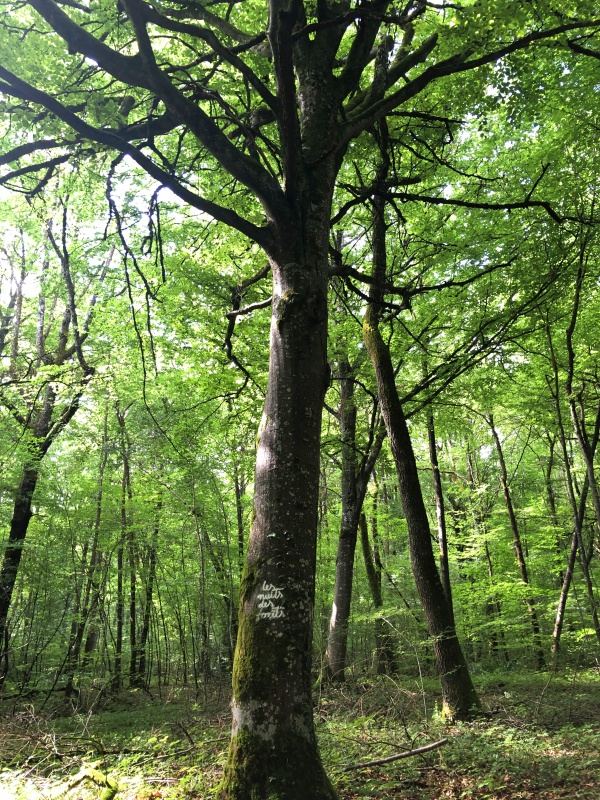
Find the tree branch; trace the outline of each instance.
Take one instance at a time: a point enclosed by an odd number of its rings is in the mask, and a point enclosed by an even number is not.
[[[503,203],[494,203],[460,200],[461,199],[429,196],[407,193],[389,193],[383,195],[387,198],[394,198],[406,201],[411,201],[422,202],[435,205],[447,205],[467,208],[487,210],[502,210],[507,211],[519,209],[536,208],[543,208],[553,220],[559,224],[572,217],[560,217],[558,214],[547,201],[538,201],[527,199],[521,202]]]
[[[448,743],[448,739],[445,738],[433,743],[398,754],[383,758],[346,766],[343,771],[348,771],[381,765],[422,754],[436,749]]]
[[[144,88],[155,94],[182,125],[186,125],[197,139],[232,176],[253,191],[263,205],[274,218],[280,216],[282,205],[282,193],[277,183],[259,163],[236,148],[209,115],[191,99],[185,96],[157,66],[147,33],[142,30],[143,25],[142,10],[146,10],[140,0],[124,0],[135,21],[140,53],[135,56],[124,56],[104,44],[75,23],[51,0],[32,0],[31,4],[53,29],[66,43],[70,49],[96,61],[99,67],[126,85]]]
[[[120,135],[112,130],[95,128],[70,111],[52,96],[26,83],[0,65],[0,79],[7,82],[0,85],[1,90],[16,97],[41,105],[46,108],[77,132],[89,140],[97,142],[131,157],[148,174],[194,208],[209,214],[217,220],[238,230],[262,246],[267,252],[270,238],[267,228],[259,228],[234,212],[197,195],[185,187],[172,175],[168,173]]]
[[[346,124],[345,130],[338,147],[342,150],[349,141],[355,138],[364,130],[399,106],[421,93],[432,81],[451,75],[473,70],[481,66],[498,61],[507,55],[527,48],[536,42],[554,38],[564,33],[585,28],[600,28],[600,21],[587,21],[567,23],[547,30],[534,31],[502,47],[496,49],[482,56],[468,60],[473,54],[473,48],[467,49],[429,67],[407,84],[383,99],[364,110]]]

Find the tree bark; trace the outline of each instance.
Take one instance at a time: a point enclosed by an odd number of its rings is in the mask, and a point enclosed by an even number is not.
[[[396,468],[401,501],[408,527],[411,562],[417,588],[432,640],[443,691],[444,712],[447,716],[459,719],[469,718],[479,709],[480,703],[471,679],[440,579],[433,552],[430,529],[418,476],[417,466],[405,417],[396,386],[390,351],[379,330],[379,310],[383,292],[377,287],[383,285],[386,272],[386,232],[384,216],[384,203],[376,197],[373,201],[373,284],[363,326],[363,337],[375,371],[379,400]]]
[[[152,540],[150,544],[148,555],[148,566],[146,580],[146,586],[143,619],[139,645],[138,684],[147,686],[149,682],[146,678],[147,650],[147,645],[149,638],[150,630],[151,614],[153,606],[153,596],[156,573],[159,528],[160,524],[160,515],[162,507],[162,500],[158,500],[155,511],[156,517],[153,529]]]
[[[354,396],[354,371],[347,359],[341,359],[338,365],[340,384],[340,399],[339,416],[341,439],[342,477],[342,515],[337,553],[334,592],[326,655],[326,670],[328,678],[335,681],[343,681],[345,676],[346,659],[352,592],[355,553],[360,516],[369,480],[383,442],[384,431],[380,429],[374,439],[376,420],[375,413],[372,418],[371,437],[360,465],[357,462],[356,421],[357,413]]]
[[[374,629],[375,643],[375,670],[378,675],[391,675],[397,671],[397,660],[394,645],[389,626],[380,611],[383,605],[382,582],[382,566],[380,549],[375,527],[373,531],[373,547],[370,546],[367,521],[365,515],[361,514],[359,524],[363,557],[373,605],[376,612]],[[377,512],[375,508],[374,513],[374,519]]]
[[[51,382],[45,382],[22,414],[11,402],[8,407],[28,438],[29,454],[23,467],[20,482],[15,494],[13,510],[8,539],[0,570],[0,687],[6,679],[8,670],[10,638],[8,628],[8,616],[28,528],[32,515],[32,502],[39,475],[40,464],[56,438],[73,417],[79,406],[80,398],[94,370],[82,361],[82,375],[75,381],[73,391],[67,403],[61,403]],[[37,363],[26,367],[25,372],[21,375],[18,362],[20,345],[22,306],[23,301],[22,288],[26,276],[25,265],[25,252],[23,248],[20,280],[16,294],[10,300],[9,309],[14,306],[12,338],[9,371],[12,378],[19,380],[32,379],[43,361],[45,366],[53,365],[59,368],[74,358],[75,352],[74,346],[68,347],[74,304],[74,298],[57,322],[57,340],[54,352],[46,350],[46,340],[52,325],[48,325],[46,336],[43,336],[45,299],[42,285],[38,300],[36,339]],[[0,352],[5,348],[11,316],[10,312],[1,319],[0,340]],[[44,262],[43,271],[48,267]]]
[[[236,507],[237,539],[239,573],[240,577],[243,571],[244,561],[245,539],[245,535],[243,517],[243,497],[245,493],[245,483],[244,479],[240,477],[240,465],[235,455],[233,464],[234,472],[234,483]]]
[[[444,500],[437,450],[433,412],[429,408],[427,414],[428,441],[436,509],[436,514],[438,534],[438,539],[440,574],[440,578],[453,621],[454,615],[450,578],[448,549]]]
[[[552,380],[547,380],[554,402],[559,436],[566,478],[566,486],[573,519],[573,533],[567,566],[559,600],[553,633],[553,661],[557,662],[567,599],[573,576],[574,566],[578,548],[580,552],[580,562],[590,603],[592,620],[596,637],[600,644],[600,623],[595,595],[586,556],[582,532],[588,488],[589,474],[586,468],[586,478],[580,494],[579,504],[576,497],[575,478],[572,470],[567,444],[567,439],[561,406],[560,395],[559,369],[550,326],[546,323],[546,330],[553,373]],[[576,323],[580,292],[583,275],[580,264],[577,280],[573,312],[569,328],[566,333],[568,360],[566,387],[569,392],[573,382],[575,356],[572,344],[572,336]],[[596,418],[592,442],[588,445],[592,460],[600,437],[600,406]]]
[[[336,559],[336,571],[333,600],[326,655],[327,675],[330,680],[343,681],[346,662],[347,641],[352,591],[354,560],[358,527],[358,516],[360,512],[356,478],[356,420],[357,414],[354,396],[354,381],[351,366],[347,360],[341,360],[338,365],[340,382],[340,396],[339,417],[341,440],[341,489],[342,509],[341,526]]]
[[[32,436],[28,461],[24,466],[15,496],[7,546],[4,553],[0,573],[0,666],[0,687],[5,680],[8,668],[9,633],[8,628],[8,616],[14,589],[22,556],[23,548],[29,524],[33,514],[32,507],[33,495],[38,481],[40,464],[51,444],[55,435],[50,432],[53,413],[56,397],[52,388],[47,386],[44,395],[43,404],[31,422],[24,424]]]
[[[9,664],[9,640],[8,615],[23,551],[23,547],[32,513],[32,500],[39,474],[39,467],[34,463],[29,467],[24,468],[15,496],[13,514],[11,521],[7,546],[4,553],[0,575],[0,685],[5,681],[8,672]]]
[[[271,260],[274,284],[268,387],[259,435],[255,472],[254,517],[240,591],[238,638],[233,673],[232,738],[220,796],[229,800],[284,798],[288,800],[330,800],[336,796],[325,774],[318,753],[312,713],[311,664],[316,558],[317,506],[319,485],[321,412],[328,379],[326,352],[327,298],[327,262],[329,203],[317,203],[324,191],[315,187],[311,201],[304,205],[303,242],[290,230],[279,239],[296,243]]]
[[[501,482],[511,530],[513,537],[513,545],[521,579],[525,585],[529,586],[529,577],[519,529],[510,492],[507,470],[502,447],[492,414],[488,413],[486,418],[493,437],[499,462]],[[539,622],[533,598],[529,594],[525,601],[532,626],[534,646],[538,668],[543,670],[547,664],[542,646]]]

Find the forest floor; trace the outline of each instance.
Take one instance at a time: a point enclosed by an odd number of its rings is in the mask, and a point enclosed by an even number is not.
[[[559,675],[526,673],[479,676],[477,683],[487,713],[474,723],[449,724],[439,717],[439,688],[436,681],[376,679],[323,688],[314,701],[322,757],[342,800],[362,798],[401,798],[407,800],[596,800],[600,797],[600,670],[588,670]],[[52,697],[41,710],[43,695],[31,703],[0,700],[0,800],[92,800],[104,791],[89,779],[80,780],[90,766],[119,785],[115,800],[210,800],[220,777],[229,739],[228,685],[211,682],[199,690],[127,691],[86,711],[69,709]],[[353,766],[420,747],[446,738],[448,743],[430,752],[385,764],[348,770]]]

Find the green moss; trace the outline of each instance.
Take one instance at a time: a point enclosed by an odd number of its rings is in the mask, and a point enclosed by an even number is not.
[[[274,739],[265,739],[244,729],[232,740],[223,779],[218,790],[219,800],[335,800],[336,794],[324,771],[317,751],[316,742],[292,733],[284,734],[278,733]]]

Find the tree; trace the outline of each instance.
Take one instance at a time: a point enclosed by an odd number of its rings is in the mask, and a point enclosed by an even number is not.
[[[444,590],[434,558],[429,523],[420,485],[414,453],[405,415],[396,386],[391,356],[380,330],[380,319],[387,264],[387,253],[385,243],[385,202],[377,197],[373,204],[373,284],[370,289],[370,299],[364,319],[363,337],[372,362],[377,382],[379,400],[396,468],[402,505],[408,526],[412,569],[436,656],[436,661],[442,684],[445,715],[466,719],[478,711],[480,704],[456,631],[451,600]]]
[[[448,8],[411,0],[401,9],[387,0],[364,4],[275,0],[232,5],[221,16],[200,4],[155,6],[141,0],[86,4],[34,0],[5,6],[0,82],[5,118],[29,134],[3,156],[3,163],[18,163],[3,182],[24,178],[31,192],[41,191],[46,173],[67,160],[88,158],[101,166],[107,152],[117,153],[109,172],[111,182],[133,163],[190,208],[229,226],[258,245],[268,258],[273,280],[269,380],[257,452],[254,492],[254,518],[240,595],[239,635],[234,669],[232,742],[221,793],[225,798],[334,797],[318,757],[311,710],[311,656],[321,411],[328,380],[326,346],[330,219],[336,179],[352,144],[369,128],[401,108],[409,123],[429,111],[426,99],[441,80],[450,95],[450,77],[482,69],[478,97],[485,90],[488,70],[503,57],[579,29],[593,31],[596,20],[555,18],[545,4],[513,14],[513,3],[489,2],[483,15],[475,4]],[[52,62],[40,77],[39,52],[52,50]]]
[[[338,361],[338,378],[340,385],[340,399],[338,413],[341,443],[341,488],[342,502],[340,531],[336,560],[336,574],[326,656],[328,677],[336,681],[343,681],[345,668],[352,590],[355,552],[361,513],[369,481],[385,436],[385,429],[378,419],[376,403],[373,404],[367,441],[359,463],[357,441],[357,411],[355,399],[355,369],[345,356]]]
[[[78,409],[81,398],[94,371],[84,350],[97,298],[95,294],[86,298],[88,308],[82,308],[81,295],[85,296],[94,280],[90,273],[75,275],[69,250],[68,207],[63,205],[60,235],[55,237],[52,218],[42,221],[44,231],[39,244],[39,231],[19,229],[11,242],[8,235],[4,252],[11,269],[11,293],[2,326],[3,331],[0,356],[10,337],[11,345],[6,370],[1,374],[0,403],[8,409],[22,430],[26,445],[19,484],[15,491],[7,545],[3,555],[0,578],[0,684],[5,679],[9,664],[9,612],[30,521],[33,514],[32,506],[42,461],[56,438],[69,423]],[[38,294],[29,319],[25,283],[27,278],[38,283]],[[41,268],[37,274],[33,263],[41,260]],[[57,260],[60,282],[56,281]]]

